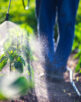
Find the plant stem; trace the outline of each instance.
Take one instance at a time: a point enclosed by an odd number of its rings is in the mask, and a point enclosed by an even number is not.
[[[10,63],[10,72],[11,70],[11,61]]]

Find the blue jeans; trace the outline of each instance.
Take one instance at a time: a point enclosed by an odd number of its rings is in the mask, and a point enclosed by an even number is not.
[[[50,64],[51,65],[52,63],[52,67],[47,67],[46,69],[50,71],[65,72],[66,70],[66,66],[69,55],[70,55],[73,43],[74,35],[75,24],[76,14],[78,6],[79,0],[36,0],[36,11],[37,15],[38,27],[39,28],[38,31],[40,37],[43,37],[44,36],[47,41],[47,45],[49,46],[45,47],[44,48],[44,53]],[[54,28],[56,16],[57,14],[58,27],[59,33],[59,37],[58,44],[55,52],[54,49]]]

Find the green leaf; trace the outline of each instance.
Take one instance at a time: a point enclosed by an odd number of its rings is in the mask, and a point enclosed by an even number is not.
[[[17,61],[21,62],[24,66],[25,64],[25,62],[23,58],[24,57],[18,56]]]
[[[75,69],[75,72],[77,72],[81,73],[81,55],[77,65]]]
[[[8,59],[5,55],[6,54],[2,54],[0,57],[0,71],[4,68],[7,63]]]
[[[0,100],[7,100],[7,99],[0,91]]]
[[[78,64],[75,69],[75,72],[79,72],[80,70],[80,65]]]
[[[18,62],[16,61],[15,60],[14,65],[17,71],[18,70],[21,74],[23,71],[23,65],[19,60]]]
[[[11,64],[14,60],[14,54],[13,50],[9,51],[8,50],[9,57]]]
[[[11,87],[15,88],[15,89],[19,90],[19,93],[17,94],[25,94],[28,90],[29,92],[30,86],[30,81],[28,81],[25,77],[21,76],[23,77],[19,77],[16,81],[12,83]]]
[[[3,99],[11,99],[21,97],[19,96],[27,94],[27,91],[28,93],[30,89],[33,88],[34,88],[34,82],[28,78],[28,79],[20,74],[18,73],[9,73],[7,74],[2,77],[0,77],[0,97],[1,101]]]
[[[78,52],[76,55],[75,53],[74,59],[78,58],[80,54]]]

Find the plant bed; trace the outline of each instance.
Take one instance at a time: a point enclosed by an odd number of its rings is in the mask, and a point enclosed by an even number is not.
[[[34,68],[35,78],[35,87],[34,91],[31,91],[31,92],[24,96],[19,100],[13,101],[16,102],[81,102],[81,98],[78,97],[71,84],[70,83],[69,77],[66,77],[66,79],[61,81],[62,82],[57,82],[53,80],[48,80],[43,76],[45,76],[45,72],[43,68],[39,62],[39,64],[35,62],[33,64]],[[78,59],[74,59],[74,55],[76,54],[71,54],[68,61],[68,65],[72,70],[76,70],[73,68],[75,68],[77,63],[78,63]],[[76,85],[77,85],[78,88],[81,93],[81,76],[77,76],[76,72],[75,74],[74,72],[74,78],[73,76]],[[35,71],[35,67],[36,65],[36,69]]]

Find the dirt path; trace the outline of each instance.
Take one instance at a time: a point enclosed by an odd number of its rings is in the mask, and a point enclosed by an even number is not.
[[[45,72],[43,68],[39,62],[37,63],[38,62],[34,63],[35,73],[35,89],[33,94],[30,93],[30,94],[27,95],[29,96],[25,96],[22,102],[24,101],[25,102],[81,102],[81,99],[78,97],[71,84],[70,83],[69,78],[67,75],[66,79],[59,82],[57,82],[53,80],[46,80],[44,76],[45,76]],[[68,65],[73,71],[75,67],[78,61],[79,60],[74,60],[73,58],[74,54],[70,54],[72,55],[69,57]],[[77,86],[81,93],[81,83],[80,79],[81,80],[79,76],[79,81],[75,80],[78,78],[75,77],[76,75],[74,72],[74,80]],[[20,102],[22,101],[17,101]]]
[[[37,66],[39,64],[34,65],[36,66],[35,72],[35,91],[37,96],[38,102],[81,102],[81,100],[78,98],[76,93],[70,83],[68,75],[66,79],[59,82],[53,81],[55,80],[50,80],[50,81],[45,79],[45,77],[41,77],[45,74],[43,69],[41,68],[43,67],[38,67],[42,65]],[[72,54],[69,59],[68,64],[69,68],[70,67],[73,71],[76,65],[78,60],[74,60],[73,57],[74,55]],[[74,74],[74,79],[76,84],[80,91],[81,93],[81,83],[79,79],[79,82],[77,82],[75,76],[77,74]]]

